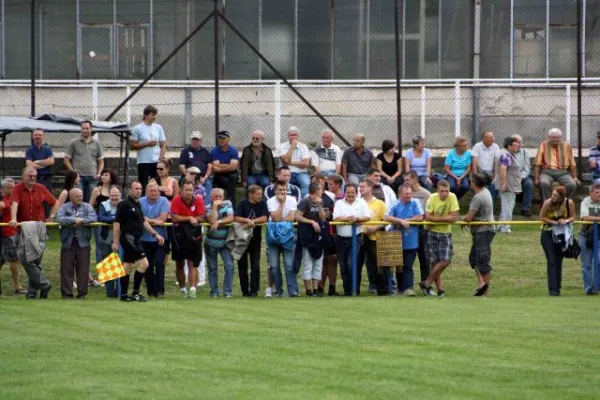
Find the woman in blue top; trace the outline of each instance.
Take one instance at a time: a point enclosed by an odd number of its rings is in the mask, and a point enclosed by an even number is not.
[[[456,194],[459,201],[464,196],[469,189],[470,185],[469,177],[472,166],[472,159],[471,152],[467,150],[468,144],[467,139],[461,136],[458,136],[455,141],[455,148],[448,153],[444,164],[444,168],[446,175],[446,179],[450,184],[450,191]]]
[[[419,136],[415,136],[412,140],[413,148],[408,150],[405,154],[404,158],[405,170],[407,172],[411,170],[415,171],[417,174],[419,179],[420,185],[430,191],[431,191],[433,186],[430,178],[431,170],[431,153],[429,149],[425,148],[425,141],[423,137]]]

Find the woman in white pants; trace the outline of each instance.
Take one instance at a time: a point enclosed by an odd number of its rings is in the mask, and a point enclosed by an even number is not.
[[[520,143],[516,137],[509,137],[504,140],[504,148],[500,151],[500,156],[497,161],[498,164],[496,168],[497,174],[495,179],[500,189],[501,210],[500,221],[511,221],[516,200],[516,195],[522,191],[521,184],[521,180],[520,167],[515,155],[520,149]],[[501,225],[498,232],[505,233],[511,233],[510,225]]]

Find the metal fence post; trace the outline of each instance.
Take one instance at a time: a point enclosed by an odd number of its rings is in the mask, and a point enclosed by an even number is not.
[[[274,146],[275,148],[280,144],[281,140],[281,81],[277,80],[274,87]]]
[[[567,83],[566,87],[566,91],[565,118],[565,130],[566,142],[570,144],[571,142],[571,85]]]
[[[593,269],[594,285],[597,292],[600,286],[600,268],[598,248],[599,243],[598,238],[598,223],[594,221],[593,226]]]
[[[425,85],[421,85],[421,99],[420,97],[421,104],[421,115],[420,128],[421,126],[420,133],[422,138],[426,138],[426,89]],[[399,148],[402,144],[398,144]]]
[[[126,104],[126,123],[129,125],[131,125],[131,102],[129,99]],[[126,97],[129,97],[131,92],[131,87],[130,85],[126,85],[125,89],[126,93]]]
[[[351,252],[351,262],[352,284],[352,295],[355,296],[357,295],[357,254],[358,250],[357,241],[357,225],[352,223],[352,229]]]
[[[92,120],[97,122],[99,118],[98,113],[99,103],[98,82],[93,80],[92,85]]]
[[[461,124],[461,104],[460,89],[460,81],[456,81],[455,86],[455,135],[457,138],[460,134]]]

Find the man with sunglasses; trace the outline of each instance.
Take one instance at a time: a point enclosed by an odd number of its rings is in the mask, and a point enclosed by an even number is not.
[[[181,150],[179,160],[179,169],[183,179],[185,176],[187,171],[192,167],[196,167],[201,175],[200,182],[208,194],[210,194],[212,187],[212,181],[211,177],[212,171],[212,156],[208,149],[201,145],[203,137],[201,131],[193,131],[190,136],[190,144]]]
[[[272,150],[264,143],[264,132],[258,129],[251,131],[251,144],[245,147],[242,152],[241,163],[241,171],[242,185],[247,188],[252,185],[259,185],[263,190],[274,180],[275,168],[275,164]]]

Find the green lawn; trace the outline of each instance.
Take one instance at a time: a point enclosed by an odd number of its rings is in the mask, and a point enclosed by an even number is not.
[[[168,299],[140,304],[124,304],[104,298],[102,289],[93,289],[85,301],[60,301],[57,273],[58,260],[56,235],[45,258],[48,275],[54,285],[49,301],[28,301],[11,295],[9,268],[0,270],[5,295],[0,300],[0,399],[43,398],[77,399],[86,398],[387,398],[407,396],[414,398],[598,398],[600,389],[600,360],[597,341],[600,325],[598,297],[583,296],[579,263],[569,259],[565,264],[562,298],[547,298],[544,259],[539,241],[539,228],[516,228],[513,234],[497,236],[494,245],[494,272],[491,298],[472,298],[475,278],[467,263],[469,236],[455,229],[455,260],[446,274],[447,299],[390,297],[269,299],[258,298],[208,299],[208,289],[203,287],[197,300],[185,300],[178,298],[171,264],[167,278]]]

